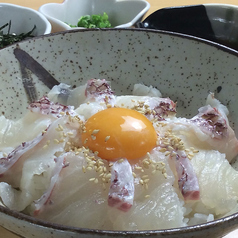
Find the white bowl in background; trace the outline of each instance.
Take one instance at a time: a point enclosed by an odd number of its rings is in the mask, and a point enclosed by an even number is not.
[[[55,32],[68,30],[75,29],[70,27],[67,23],[74,25],[76,25],[80,17],[85,15],[100,14],[107,13],[110,21],[113,27],[117,28],[130,27],[141,21],[143,17],[149,9],[150,5],[147,1],[143,0],[126,0],[128,1],[120,0],[65,0],[62,4],[54,3],[50,3],[42,5],[38,10],[48,19],[52,25],[52,32]]]
[[[15,33],[17,34],[26,33],[32,30],[35,24],[36,28],[32,34],[32,35],[37,36],[41,35],[48,34],[51,32],[51,25],[44,15],[33,9],[12,4],[4,3],[0,3],[0,27],[11,21],[11,24],[10,33]],[[8,30],[8,26],[3,29],[4,34],[5,32],[6,34]]]

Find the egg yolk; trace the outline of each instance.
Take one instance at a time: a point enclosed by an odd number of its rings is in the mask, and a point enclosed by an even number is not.
[[[110,160],[114,160],[122,158],[127,158],[128,160],[137,159],[145,155],[149,152],[156,146],[157,134],[150,120],[140,113],[134,110],[123,108],[110,108],[98,112],[88,119],[85,125],[86,130],[82,135],[82,139],[85,147],[87,147],[94,152],[98,152],[98,156],[103,159]]]

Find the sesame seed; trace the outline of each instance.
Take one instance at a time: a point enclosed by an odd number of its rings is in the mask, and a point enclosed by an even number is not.
[[[104,165],[104,162],[98,159],[97,161],[99,163],[97,164]]]
[[[96,183],[98,183],[98,179],[96,178],[94,181],[94,183],[98,184]]]
[[[64,130],[63,126],[59,124],[58,126],[62,132]]]
[[[47,144],[43,146],[43,149],[45,149],[49,146]],[[5,157],[6,157],[6,156],[5,155]]]
[[[143,174],[142,179],[144,179],[148,178],[148,175],[144,175]]]
[[[171,155],[172,156],[176,156],[177,154],[177,153],[173,151]]]
[[[144,183],[148,183],[150,179],[146,178],[148,179],[144,179]]]
[[[121,163],[124,161],[123,157],[122,159],[120,159],[116,162]]]
[[[95,129],[94,131],[93,129],[92,135],[94,135],[98,133],[99,131],[99,129]]]
[[[106,136],[105,141],[106,143],[110,138],[110,136]]]
[[[158,151],[162,152],[162,153],[167,151],[167,149],[166,148],[162,148]]]
[[[141,178],[141,180],[139,180],[139,182],[142,186],[144,183],[144,182]]]
[[[94,178],[90,178],[89,181],[94,181],[96,179]]]
[[[9,155],[7,153],[3,153],[3,156],[6,157]],[[46,144],[46,146],[47,146],[47,145]],[[44,148],[44,147],[43,146],[43,148]]]
[[[58,139],[54,139],[54,142],[58,144],[59,144],[59,140]]]
[[[168,146],[168,149],[171,151],[175,149],[171,146]]]
[[[151,196],[149,195],[145,195],[145,198],[149,198]]]

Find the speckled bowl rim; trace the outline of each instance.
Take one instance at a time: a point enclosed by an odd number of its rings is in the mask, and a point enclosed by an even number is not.
[[[164,236],[169,235],[183,235],[203,230],[209,230],[216,227],[220,226],[225,223],[230,223],[227,230],[223,233],[227,233],[235,229],[234,227],[238,225],[238,212],[235,213],[222,218],[217,219],[213,221],[192,226],[173,228],[169,229],[151,230],[126,231],[108,230],[90,229],[71,226],[63,225],[46,221],[32,217],[28,215],[12,210],[6,207],[0,205],[0,212],[5,214],[5,215],[13,217],[19,220],[29,222],[29,223],[47,228],[63,231],[73,232],[79,234],[89,234],[106,235],[110,237],[124,235],[132,236],[135,237],[156,235],[160,235]],[[238,57],[238,51],[223,45],[207,40],[189,35],[173,32],[161,30],[148,29],[138,28],[104,28],[100,29],[78,29],[59,32],[38,36],[28,40],[24,40],[21,42],[16,43],[5,48],[0,50],[0,55],[2,50],[12,47],[20,45],[24,41],[35,41],[39,38],[45,38],[52,37],[56,35],[60,35],[71,34],[79,32],[92,31],[124,31],[147,32],[157,34],[169,35],[180,38],[184,38],[192,40],[216,47],[217,49],[225,51],[235,55]]]

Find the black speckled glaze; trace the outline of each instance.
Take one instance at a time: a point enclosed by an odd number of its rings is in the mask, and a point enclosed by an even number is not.
[[[190,35],[203,38],[209,40],[219,43],[232,48],[238,50],[238,7],[236,6],[221,4],[205,4],[201,5],[182,6],[159,9],[147,17],[144,21],[137,24],[137,27],[141,28],[154,29],[176,32]]]
[[[34,86],[36,97],[40,97],[47,93],[54,83],[63,82],[75,86],[80,85],[90,78],[103,78],[112,81],[112,85],[117,94],[125,94],[131,92],[133,84],[138,82],[158,87],[164,96],[168,96],[175,100],[181,115],[191,116],[197,113],[197,109],[204,105],[208,92],[212,91],[221,102],[227,105],[230,112],[231,125],[238,133],[238,112],[237,108],[238,94],[237,68],[238,52],[234,50],[212,42],[185,35],[154,30],[136,29],[94,29],[92,30],[77,30],[38,37],[8,47],[0,51],[0,93],[1,113],[12,118],[19,118],[25,113],[29,100],[29,96],[26,92],[23,77],[29,77],[30,84]],[[238,227],[238,213],[212,222],[191,227],[171,229],[167,230],[126,232],[90,230],[48,223],[10,210],[0,206],[0,225],[20,235],[30,238],[74,238],[78,237],[93,238],[103,237],[132,238],[142,237],[191,238],[218,238]],[[15,52],[20,52],[23,57],[19,57]],[[47,76],[51,81],[42,79]]]

